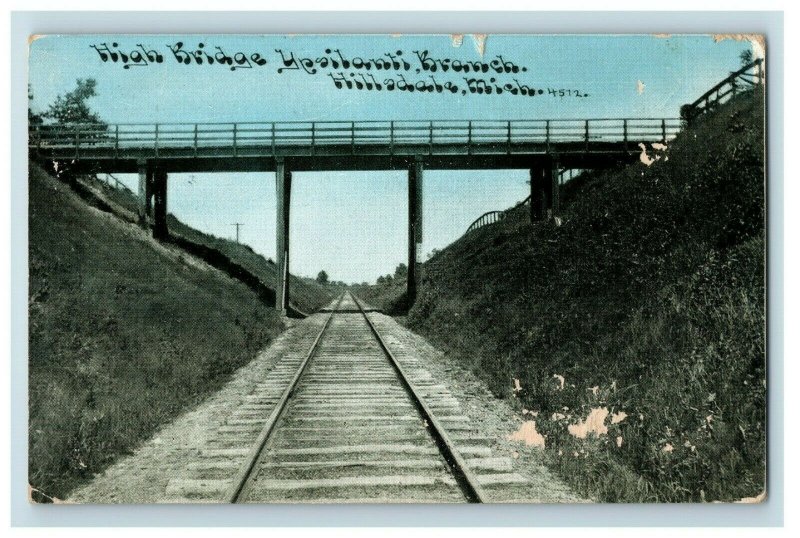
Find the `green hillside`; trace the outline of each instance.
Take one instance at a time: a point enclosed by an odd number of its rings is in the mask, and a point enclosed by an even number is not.
[[[537,428],[546,435],[552,464],[580,491],[606,501],[677,501],[730,500],[758,495],[765,487],[765,265],[763,93],[743,94],[680,134],[650,167],[640,163],[586,176],[565,190],[565,206],[559,222],[530,224],[524,207],[505,220],[467,235],[425,263],[418,299],[408,315],[409,325],[471,365],[498,395],[511,396],[515,378],[522,388],[514,394],[523,408],[537,412]],[[615,425],[606,420],[607,434],[578,440],[566,430],[598,408],[627,416]]]
[[[274,284],[276,280],[276,267],[274,261],[265,259],[262,255],[255,252],[250,246],[202,232],[187,225],[171,214],[168,214],[168,226],[172,238],[183,248],[193,251],[199,256],[208,257],[211,263],[235,266],[234,274],[239,273],[245,280],[252,275],[258,281],[258,285],[267,297],[268,301],[274,302]],[[296,311],[303,313],[311,313],[327,305],[338,292],[334,286],[321,285],[313,279],[299,277],[292,275],[290,283],[290,302]],[[129,191],[112,186],[92,176],[82,176],[79,182],[111,205],[111,209],[119,215],[135,222],[137,207],[137,200],[135,195]]]
[[[62,498],[75,486],[94,475],[155,431],[157,427],[221,386],[235,369],[245,364],[282,329],[282,320],[251,289],[189,256],[176,247],[156,243],[142,229],[88,205],[67,186],[49,176],[34,164],[29,169],[29,253],[30,275],[29,300],[29,480],[34,489],[34,499]]]

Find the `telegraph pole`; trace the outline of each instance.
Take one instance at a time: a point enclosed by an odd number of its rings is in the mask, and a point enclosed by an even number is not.
[[[236,242],[239,243],[240,233],[240,227],[244,225],[243,223],[237,223],[239,222],[231,224],[236,227]]]

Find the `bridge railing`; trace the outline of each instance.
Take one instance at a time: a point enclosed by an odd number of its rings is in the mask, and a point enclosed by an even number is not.
[[[616,119],[601,118],[574,120],[437,120],[433,121],[291,122],[194,123],[171,123],[149,124],[127,123],[103,125],[31,125],[29,143],[32,148],[47,150],[64,150],[79,158],[83,149],[104,149],[116,155],[131,149],[152,150],[157,157],[160,149],[188,149],[196,152],[209,148],[224,148],[235,157],[240,149],[259,148],[274,152],[283,146],[307,147],[312,154],[316,147],[337,146],[385,146],[392,149],[396,146],[420,145],[427,146],[455,145],[470,148],[481,145],[495,145],[579,143],[610,142],[635,144],[641,142],[668,141],[676,135],[681,126],[679,118],[644,118]]]
[[[465,235],[484,226],[496,223],[504,219],[508,214],[521,206],[530,203],[530,195],[510,209],[490,211],[483,214],[470,224],[464,235]]]
[[[489,224],[493,224],[503,219],[505,215],[505,211],[490,211],[485,213],[476,219],[468,228],[466,232],[467,233],[480,228]]]
[[[112,174],[106,173],[103,179],[108,186],[115,189],[130,192],[132,192],[130,188],[120,181],[116,176]]]
[[[765,76],[763,59],[757,59],[733,73],[710,89],[692,103],[682,107],[681,114],[684,119],[690,122],[699,116],[710,111],[734,97],[739,93],[751,90],[764,82]]]

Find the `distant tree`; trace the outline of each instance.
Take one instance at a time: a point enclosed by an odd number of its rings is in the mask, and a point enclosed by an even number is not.
[[[58,124],[69,124],[80,123],[103,124],[98,115],[89,108],[87,101],[92,97],[96,96],[96,88],[97,84],[94,79],[77,79],[75,89],[62,95],[57,96],[56,99],[42,115],[44,117]]]
[[[746,49],[741,52],[739,56],[742,67],[746,66],[750,64],[754,61],[752,49]]]
[[[323,270],[318,273],[316,280],[317,282],[324,285],[328,284],[329,280],[329,275]]]
[[[430,251],[427,256],[427,259],[430,259],[437,255],[440,251],[439,249],[434,249]]]
[[[377,278],[376,282],[378,285],[382,285],[384,284],[386,279],[384,279],[386,278],[382,275]]]
[[[393,281],[393,278],[391,274],[387,274],[384,278],[384,282],[386,285],[390,285]]]
[[[400,263],[396,268],[394,273],[394,277],[397,278],[403,278],[407,277],[408,272],[408,268],[405,263]]]

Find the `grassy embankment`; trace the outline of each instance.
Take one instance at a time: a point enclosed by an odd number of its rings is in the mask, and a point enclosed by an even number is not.
[[[250,246],[202,232],[183,223],[172,214],[168,214],[168,224],[171,240],[180,247],[193,253],[220,269],[245,282],[260,294],[268,302],[274,303],[274,283],[276,279],[276,267],[274,261],[254,252]],[[340,292],[335,286],[321,285],[313,279],[291,275],[290,282],[290,304],[299,313],[311,313],[328,304]],[[132,192],[111,186],[104,182],[91,176],[84,176],[79,179],[81,185],[107,203],[115,214],[132,222],[136,222],[137,202],[136,197]]]
[[[245,285],[201,263],[174,246],[155,243],[143,230],[88,205],[65,185],[32,164],[30,168],[29,243],[30,284],[29,291],[29,483],[47,496],[63,498],[71,489],[98,472],[154,432],[157,427],[220,387],[232,372],[252,359],[282,328],[282,323],[271,307]],[[33,499],[47,500],[35,490]]]
[[[585,177],[568,189],[562,223],[529,224],[525,210],[516,210],[508,219],[462,238],[425,263],[419,298],[407,317],[409,325],[473,367],[498,395],[515,396],[543,434],[554,466],[580,492],[608,502],[731,500],[759,495],[765,488],[765,268],[763,104],[746,94],[718,109],[681,134],[651,167],[641,163]],[[397,283],[364,294],[379,307],[397,300]],[[580,439],[567,431],[587,418],[593,409],[599,431]],[[512,393],[513,380],[518,379],[522,390]]]
[[[407,283],[406,278],[394,278],[389,282],[365,286],[360,284],[352,285],[351,290],[358,298],[368,305],[381,310],[386,314],[404,316],[408,309],[406,295]]]

